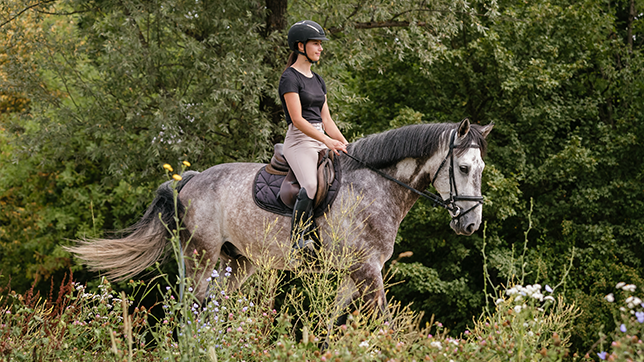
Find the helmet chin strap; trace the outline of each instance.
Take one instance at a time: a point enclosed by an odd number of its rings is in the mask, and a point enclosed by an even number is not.
[[[306,43],[303,43],[304,47],[304,52],[299,51],[299,48],[297,51],[299,54],[304,55],[309,62],[313,64],[317,64],[318,61],[312,61],[308,56],[306,53]]]

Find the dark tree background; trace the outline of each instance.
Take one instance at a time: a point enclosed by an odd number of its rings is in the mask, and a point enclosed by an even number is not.
[[[521,282],[554,286],[583,310],[573,329],[573,348],[584,352],[597,339],[601,324],[612,328],[612,307],[603,298],[620,280],[643,287],[644,204],[644,85],[642,1],[476,1],[469,3],[446,1],[341,1],[307,2],[231,0],[77,1],[45,1],[11,0],[0,4],[0,264],[2,281],[23,292],[34,283],[42,290],[72,268],[78,281],[94,279],[61,248],[77,238],[96,236],[128,226],[140,217],[163,178],[162,164],[189,160],[197,171],[225,161],[266,161],[274,143],[284,138],[285,124],[277,95],[277,83],[287,57],[286,30],[295,21],[307,18],[320,22],[330,34],[321,63],[315,68],[327,81],[332,114],[347,136],[354,138],[415,122],[454,122],[466,117],[479,124],[495,123],[484,178],[486,227],[470,238],[456,237],[448,227],[448,214],[420,200],[401,226],[396,249],[415,253],[386,268],[396,272],[390,296],[435,316],[457,334],[485,309],[483,264],[485,260],[493,285]]]

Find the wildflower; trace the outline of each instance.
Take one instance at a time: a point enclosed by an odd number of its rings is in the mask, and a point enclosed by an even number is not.
[[[605,360],[606,358],[606,356],[607,352],[603,351],[599,353],[597,353],[598,357],[602,360]]]
[[[606,295],[604,298],[610,303],[614,302],[614,297],[613,293],[609,293],[611,294]]]
[[[544,300],[547,300],[554,301],[554,297],[550,296],[546,296],[545,295]]]
[[[241,326],[237,328],[238,333],[239,332],[243,332],[243,328]]]
[[[635,313],[637,320],[640,323],[644,323],[644,312],[643,312],[640,311]]]
[[[624,286],[621,288],[625,291],[634,292],[636,288],[636,286],[632,284],[628,284]]]
[[[515,314],[516,313],[520,313],[520,312],[522,308],[520,305],[518,305],[514,307]]]
[[[172,172],[173,170],[174,169],[170,166],[172,165],[170,165],[166,163],[166,164],[163,165],[163,168],[167,170],[168,172]]]
[[[625,325],[626,324],[621,324],[620,326],[620,330],[622,333],[626,333],[627,329]]]
[[[619,282],[616,286],[615,288],[618,289],[620,289],[625,285],[627,284],[623,282]]]
[[[184,166],[189,167],[192,165],[187,161],[184,160],[182,163]]]
[[[550,293],[553,293],[553,289],[548,285],[546,285],[545,288],[546,291]]]
[[[534,298],[540,301],[543,301],[543,297],[542,293],[538,292],[536,292],[531,296]]]
[[[368,342],[365,340],[366,341],[362,341],[359,345],[359,347],[368,348],[369,346]]]
[[[219,276],[219,275],[217,270],[213,270],[213,271],[211,275],[212,278],[218,278]]]
[[[498,305],[504,302],[504,299],[500,298],[496,300],[495,304]]]
[[[180,175],[176,174],[175,174],[171,177],[176,181],[181,181],[182,179],[182,177]]]

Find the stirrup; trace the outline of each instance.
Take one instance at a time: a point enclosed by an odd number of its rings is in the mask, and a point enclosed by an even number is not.
[[[297,242],[294,244],[292,248],[294,252],[303,252],[312,256],[316,256],[317,254],[316,244],[314,240],[309,239],[299,238]]]

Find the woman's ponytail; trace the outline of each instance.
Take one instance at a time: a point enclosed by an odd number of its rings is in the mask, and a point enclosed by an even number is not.
[[[297,52],[293,51],[290,55],[287,61],[286,67],[285,67],[283,72],[287,70],[290,67],[297,61],[298,57],[299,54]]]

